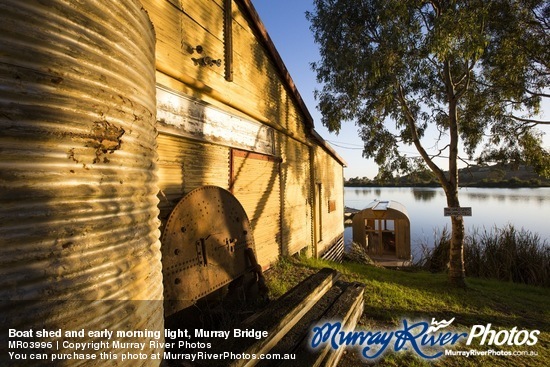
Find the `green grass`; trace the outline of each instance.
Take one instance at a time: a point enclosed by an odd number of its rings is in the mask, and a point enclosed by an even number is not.
[[[490,323],[493,330],[518,328],[528,330],[537,329],[541,331],[538,343],[534,346],[515,347],[519,351],[525,350],[538,352],[538,356],[515,356],[511,357],[499,356],[472,357],[452,356],[443,357],[433,362],[429,362],[411,353],[402,352],[386,354],[375,363],[382,366],[550,366],[550,293],[548,288],[476,278],[467,279],[468,289],[450,288],[445,274],[435,274],[424,271],[400,271],[353,263],[345,263],[341,264],[319,260],[302,258],[302,259],[284,259],[271,271],[266,274],[269,288],[276,284],[277,290],[271,294],[272,299],[279,296],[310,274],[324,267],[331,267],[342,273],[345,280],[360,282],[366,284],[364,313],[356,327],[374,331],[388,329],[393,329],[405,319],[412,321],[423,320],[430,322],[433,317],[437,320],[456,318],[452,326],[462,332],[469,332],[473,325]],[[339,366],[354,366],[364,363],[353,351],[344,355]],[[514,347],[506,346],[500,347],[477,346],[458,344],[453,349],[462,350],[477,349],[481,351],[490,349],[507,351]]]

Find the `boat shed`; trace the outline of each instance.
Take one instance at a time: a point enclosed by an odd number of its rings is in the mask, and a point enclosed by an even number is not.
[[[395,201],[374,201],[364,209],[356,213],[353,218],[353,241],[360,245],[367,250],[368,254],[374,258],[395,258],[399,259],[410,260],[411,255],[410,226],[410,221],[406,209],[402,204]]]
[[[218,186],[231,192],[243,206],[250,220],[255,240],[258,261],[265,269],[281,256],[305,251],[312,256],[321,257],[337,245],[343,250],[343,168],[346,162],[314,131],[314,122],[256,11],[250,0],[141,0],[150,17],[156,32],[156,83],[158,144],[159,208],[163,228],[169,215],[179,200],[194,189],[208,185]]]

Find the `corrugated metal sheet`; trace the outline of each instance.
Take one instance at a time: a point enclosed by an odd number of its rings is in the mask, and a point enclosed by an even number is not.
[[[342,260],[345,249],[344,246],[344,240],[343,236],[338,238],[337,239],[322,255],[321,258],[337,262],[341,262]]]
[[[159,171],[160,203],[161,217],[163,224],[179,200],[192,190],[202,186],[209,185],[218,186],[227,189],[229,184],[229,162],[230,148],[219,145],[205,143],[177,136],[169,135],[161,132],[158,137]]]
[[[391,200],[391,201],[384,200],[380,201],[376,200],[368,204],[365,209],[371,208],[373,210],[377,210],[388,211],[392,212],[391,216],[394,218],[402,218],[409,219],[408,214],[406,207],[402,204],[396,201]]]
[[[283,161],[281,169],[281,176],[283,191],[283,208],[284,218],[282,223],[283,229],[283,252],[287,255],[292,255],[313,244],[312,232],[311,203],[310,163],[308,147],[290,138],[285,138],[283,142],[282,155],[283,153]]]
[[[281,211],[279,165],[278,160],[272,157],[233,149],[232,160],[232,192],[245,209],[252,226],[258,261],[264,268],[277,260],[280,253],[281,234],[280,227]]]
[[[316,194],[316,208],[315,206],[316,220],[315,227],[318,237],[320,234],[321,241],[317,243],[317,256],[320,256],[329,249],[334,242],[343,235],[344,228],[342,219],[344,215],[343,210],[343,169],[339,162],[335,160],[330,154],[321,147],[315,147],[314,152],[314,167],[315,181],[321,185],[320,194],[318,188]]]
[[[3,332],[9,327],[21,330],[45,328],[49,330],[163,330],[162,293],[156,167],[155,115],[154,32],[148,17],[138,1],[110,1],[76,2],[67,0],[35,1],[5,0],[0,3],[0,142],[2,149],[0,185],[0,319]],[[158,361],[144,360],[122,362],[119,358],[112,365],[158,365]],[[94,365],[93,361],[72,359],[55,365]],[[125,353],[125,349],[103,348],[105,352]],[[144,353],[161,352],[150,348],[148,341]],[[77,341],[105,340],[100,338],[85,337]]]

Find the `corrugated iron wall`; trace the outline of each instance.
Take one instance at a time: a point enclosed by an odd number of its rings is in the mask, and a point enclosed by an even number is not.
[[[207,185],[219,186],[227,189],[229,184],[230,168],[230,148],[219,145],[202,142],[160,132],[158,137],[160,204],[161,219],[164,224],[170,213],[179,200],[193,189]]]
[[[281,217],[280,202],[279,160],[269,156],[238,150],[232,150],[232,180],[231,191],[243,206],[249,218],[253,231],[256,248],[256,255],[259,263],[265,268],[276,261],[280,254],[281,241],[280,224]]]
[[[163,330],[162,287],[157,199],[155,107],[155,36],[151,22],[138,1],[110,1],[76,2],[68,0],[33,1],[5,0],[0,3],[0,141],[2,156],[0,163],[0,317],[2,333],[0,345],[8,345],[3,333],[9,328],[23,330],[44,328],[48,330]],[[113,365],[158,365],[159,361],[143,360],[122,362],[118,359]],[[95,365],[91,360],[69,360],[55,365]],[[101,341],[105,338],[84,337],[77,341]],[[149,347],[148,338],[143,353],[161,352]],[[102,351],[124,353],[124,349],[107,348]]]
[[[336,161],[324,150],[320,147],[314,147],[314,167],[315,181],[321,188],[318,202],[320,207],[314,210],[319,211],[320,221],[315,224],[320,232],[321,242],[317,237],[317,256],[321,256],[334,245],[339,243],[343,233],[344,202],[343,197],[343,167]],[[318,189],[315,195],[319,195]]]
[[[228,181],[236,177],[235,187],[243,192],[232,191],[238,198],[249,201],[244,206],[253,225],[260,228],[263,221],[270,223],[253,234],[266,260],[261,264],[266,266],[276,258],[275,253],[292,254],[307,248],[314,249],[314,216],[323,211],[319,231],[323,231],[319,250],[324,252],[343,231],[341,216],[333,227],[329,222],[343,212],[343,184],[333,184],[342,178],[342,164],[327,153],[315,153],[316,149],[324,151],[310,134],[311,122],[300,106],[301,100],[296,94],[270,44],[262,36],[264,30],[247,2],[232,0],[230,14],[225,14],[225,1],[161,0],[142,0],[157,31],[156,60],[158,91],[158,114],[161,193],[160,198],[161,218],[165,221],[172,207],[192,188],[207,184],[230,188]],[[245,168],[246,176],[231,176],[231,172],[237,173],[239,158],[227,164],[227,151],[232,148],[261,154],[283,160],[278,167],[249,162]],[[315,180],[311,178],[315,171],[322,186],[321,193],[329,195],[319,202],[324,208],[313,207]],[[200,62],[204,57],[220,60],[219,64],[205,65]],[[262,182],[251,189],[245,180]],[[226,79],[226,70],[231,69],[231,81]],[[194,168],[183,162],[188,160],[196,162]],[[255,144],[245,144],[249,137]],[[207,159],[208,149],[214,152]],[[320,161],[314,170],[314,161]]]
[[[282,161],[281,174],[283,218],[282,224],[283,240],[283,253],[286,255],[292,255],[298,252],[304,248],[311,247],[313,242],[312,235],[312,219],[310,177],[311,171],[308,146],[307,146],[288,137],[281,137],[282,145]]]

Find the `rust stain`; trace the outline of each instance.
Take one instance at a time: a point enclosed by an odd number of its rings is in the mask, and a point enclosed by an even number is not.
[[[61,77],[52,77],[51,80],[51,82],[55,84],[59,84],[63,82],[64,79]]]
[[[67,158],[77,163],[82,163],[84,168],[87,168],[86,164],[109,163],[110,161],[107,155],[112,154],[121,148],[122,142],[122,138],[125,133],[124,128],[118,126],[106,120],[93,121],[93,125],[89,134],[70,134],[73,140],[83,140],[83,144],[85,148],[92,148],[95,156],[91,162],[84,162],[83,158],[85,153],[80,149],[76,148],[71,148],[67,153]]]
[[[99,163],[102,154],[112,154],[121,147],[122,141],[121,139],[125,132],[124,129],[113,124],[106,120],[102,120],[100,121],[95,121],[92,130],[90,138],[85,146],[96,149],[96,158],[93,163]]]
[[[79,162],[75,157],[75,150],[76,149],[72,148],[68,151],[68,159],[72,160],[76,163],[80,163]],[[74,172],[72,169],[71,171],[74,173]]]

